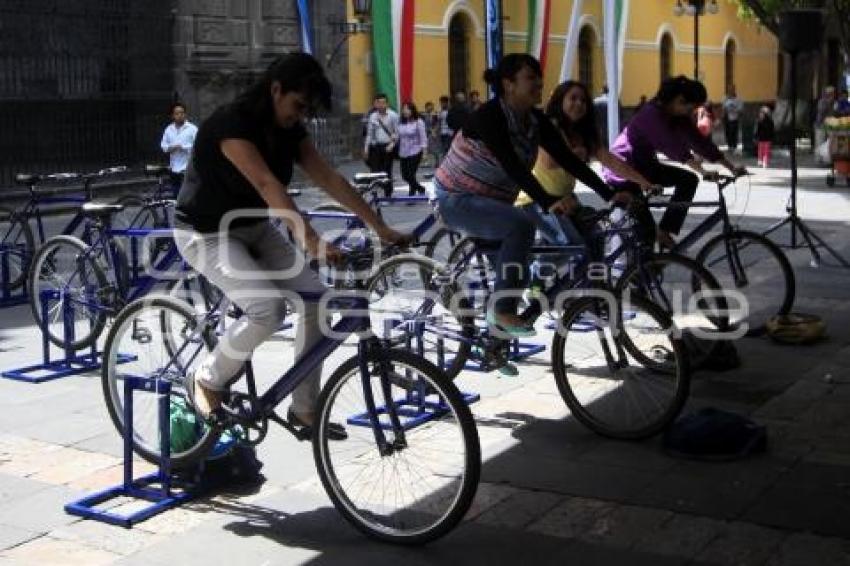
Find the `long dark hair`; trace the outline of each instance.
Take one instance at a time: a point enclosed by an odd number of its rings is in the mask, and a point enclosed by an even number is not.
[[[282,93],[295,92],[301,93],[308,99],[311,109],[325,108],[330,111],[331,105],[332,87],[320,64],[312,55],[298,52],[283,55],[274,60],[256,83],[236,99],[235,104],[249,113],[255,120],[270,124],[275,119],[270,86],[275,82],[280,83]]]
[[[576,134],[583,140],[589,155],[593,155],[599,149],[601,142],[594,106],[588,89],[586,85],[578,81],[568,80],[556,87],[545,106],[545,114],[566,134]],[[574,88],[580,89],[585,99],[586,113],[580,120],[573,122],[563,113],[563,101],[567,94]]]
[[[414,122],[420,119],[420,115],[414,102],[409,101],[403,103],[400,109],[400,123],[407,123],[409,120]],[[409,107],[411,111],[411,115],[409,119],[404,118],[403,111],[405,106]]]
[[[697,81],[682,75],[663,80],[654,98],[655,101],[663,106],[673,101],[677,96],[681,95],[686,102],[699,106],[703,105],[707,100],[707,92],[703,84]]]
[[[517,74],[521,71],[523,67],[528,67],[539,76],[542,76],[542,69],[540,63],[537,59],[530,55],[522,53],[512,53],[503,57],[495,68],[487,69],[484,73],[484,81],[491,86],[496,96],[502,96],[504,93],[504,88],[502,84],[502,79],[514,80]]]

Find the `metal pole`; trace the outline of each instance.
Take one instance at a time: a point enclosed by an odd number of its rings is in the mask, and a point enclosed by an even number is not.
[[[796,248],[797,189],[796,135],[796,119],[797,115],[796,111],[797,97],[797,52],[790,52],[791,66],[791,90],[790,94],[791,110],[791,145],[790,149],[791,189],[791,249]]]
[[[699,81],[699,18],[701,6],[699,2],[694,2],[694,7],[694,79]]]

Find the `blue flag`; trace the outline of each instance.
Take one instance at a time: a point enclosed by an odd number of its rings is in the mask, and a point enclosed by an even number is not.
[[[503,50],[503,44],[502,9],[501,0],[485,0],[486,20],[486,36],[487,64],[488,68],[494,68],[502,58]]]
[[[300,24],[301,45],[304,52],[310,54],[314,54],[312,25],[308,0],[298,0],[297,4],[299,16]]]

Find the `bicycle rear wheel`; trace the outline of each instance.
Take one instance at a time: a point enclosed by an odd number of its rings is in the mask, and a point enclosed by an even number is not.
[[[795,279],[793,270],[786,256],[779,247],[767,238],[754,232],[737,230],[726,234],[720,234],[709,240],[697,255],[696,260],[710,270],[724,290],[740,293],[737,301],[733,295],[729,295],[730,317],[729,324],[734,328],[746,329],[750,333],[760,333],[771,316],[789,314],[795,300]]]
[[[465,299],[455,294],[448,274],[433,261],[417,254],[402,254],[383,261],[371,276],[366,288],[369,294],[369,311],[372,328],[378,336],[418,354],[445,371],[449,378],[455,378],[464,367],[469,355],[475,331],[474,320],[467,312]]]
[[[0,262],[5,262],[6,276],[3,280],[3,263],[0,263],[0,291],[11,292],[21,287],[25,282],[27,275],[28,264],[34,253],[34,242],[32,232],[27,222],[11,209],[0,207]]]
[[[421,544],[443,536],[458,524],[471,505],[480,475],[480,446],[472,415],[455,386],[432,364],[407,352],[395,350],[377,350],[361,361],[357,355],[343,363],[329,379],[318,400],[318,413],[313,442],[316,465],[325,490],[340,513],[358,529],[373,538],[399,544]],[[331,422],[344,423],[349,437],[343,442],[328,441],[327,429]],[[431,410],[436,411],[434,417],[417,425],[413,420]],[[400,423],[393,423],[393,416],[398,416]]]
[[[617,439],[642,439],[656,434],[676,418],[687,398],[690,380],[686,354],[669,317],[657,306],[635,295],[629,303],[621,306],[606,298],[590,297],[580,299],[571,304],[564,313],[552,344],[552,363],[556,384],[573,417],[598,434]]]
[[[149,390],[135,392],[133,399],[133,418],[132,427],[134,452],[153,464],[160,461],[160,433],[163,424],[159,419],[158,396],[164,382],[170,383],[171,466],[178,468],[186,467],[198,462],[211,452],[218,438],[218,432],[196,418],[186,397],[182,377],[193,370],[214,346],[215,333],[198,327],[198,319],[194,309],[182,302],[166,296],[152,296],[134,301],[122,310],[109,332],[104,350],[101,379],[103,393],[111,420],[123,438],[126,430],[124,419],[124,380],[129,377],[139,378],[149,384]]]
[[[28,276],[27,286],[31,310],[36,323],[54,345],[78,350],[87,347],[96,341],[105,326],[108,308],[115,303],[120,289],[109,283],[102,267],[91,253],[89,246],[76,237],[63,235],[50,238],[35,255]],[[66,345],[66,330],[72,333],[71,341]],[[66,317],[71,326],[66,329]]]

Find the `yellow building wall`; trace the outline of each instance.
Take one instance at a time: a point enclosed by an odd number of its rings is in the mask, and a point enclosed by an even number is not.
[[[748,101],[772,100],[777,91],[777,43],[775,38],[756,24],[742,22],[737,18],[735,6],[723,0],[718,0],[719,13],[700,17],[700,74],[712,100],[720,100],[724,97],[725,74],[725,46],[731,37],[736,46],[734,77],[739,96]],[[451,16],[460,12],[469,22],[469,81],[471,90],[486,91],[482,77],[485,67],[484,2],[479,0],[420,0],[416,2],[413,98],[420,107],[427,101],[437,102],[440,95],[449,94],[449,65],[448,26]],[[623,63],[621,102],[626,106],[634,106],[642,95],[650,97],[656,92],[660,79],[659,46],[662,32],[668,31],[673,37],[673,74],[693,75],[693,17],[675,17],[672,11],[674,0],[630,0]],[[361,113],[369,108],[374,93],[370,34],[355,34],[349,41],[350,112]],[[544,71],[544,90],[547,94],[558,84],[565,40],[574,0],[553,0],[547,62]],[[597,94],[605,83],[603,0],[584,0],[582,20],[594,29],[595,40],[591,92]],[[523,52],[526,46],[527,3],[523,0],[504,0],[505,32],[505,52]],[[573,62],[573,76],[578,77],[578,63]]]

